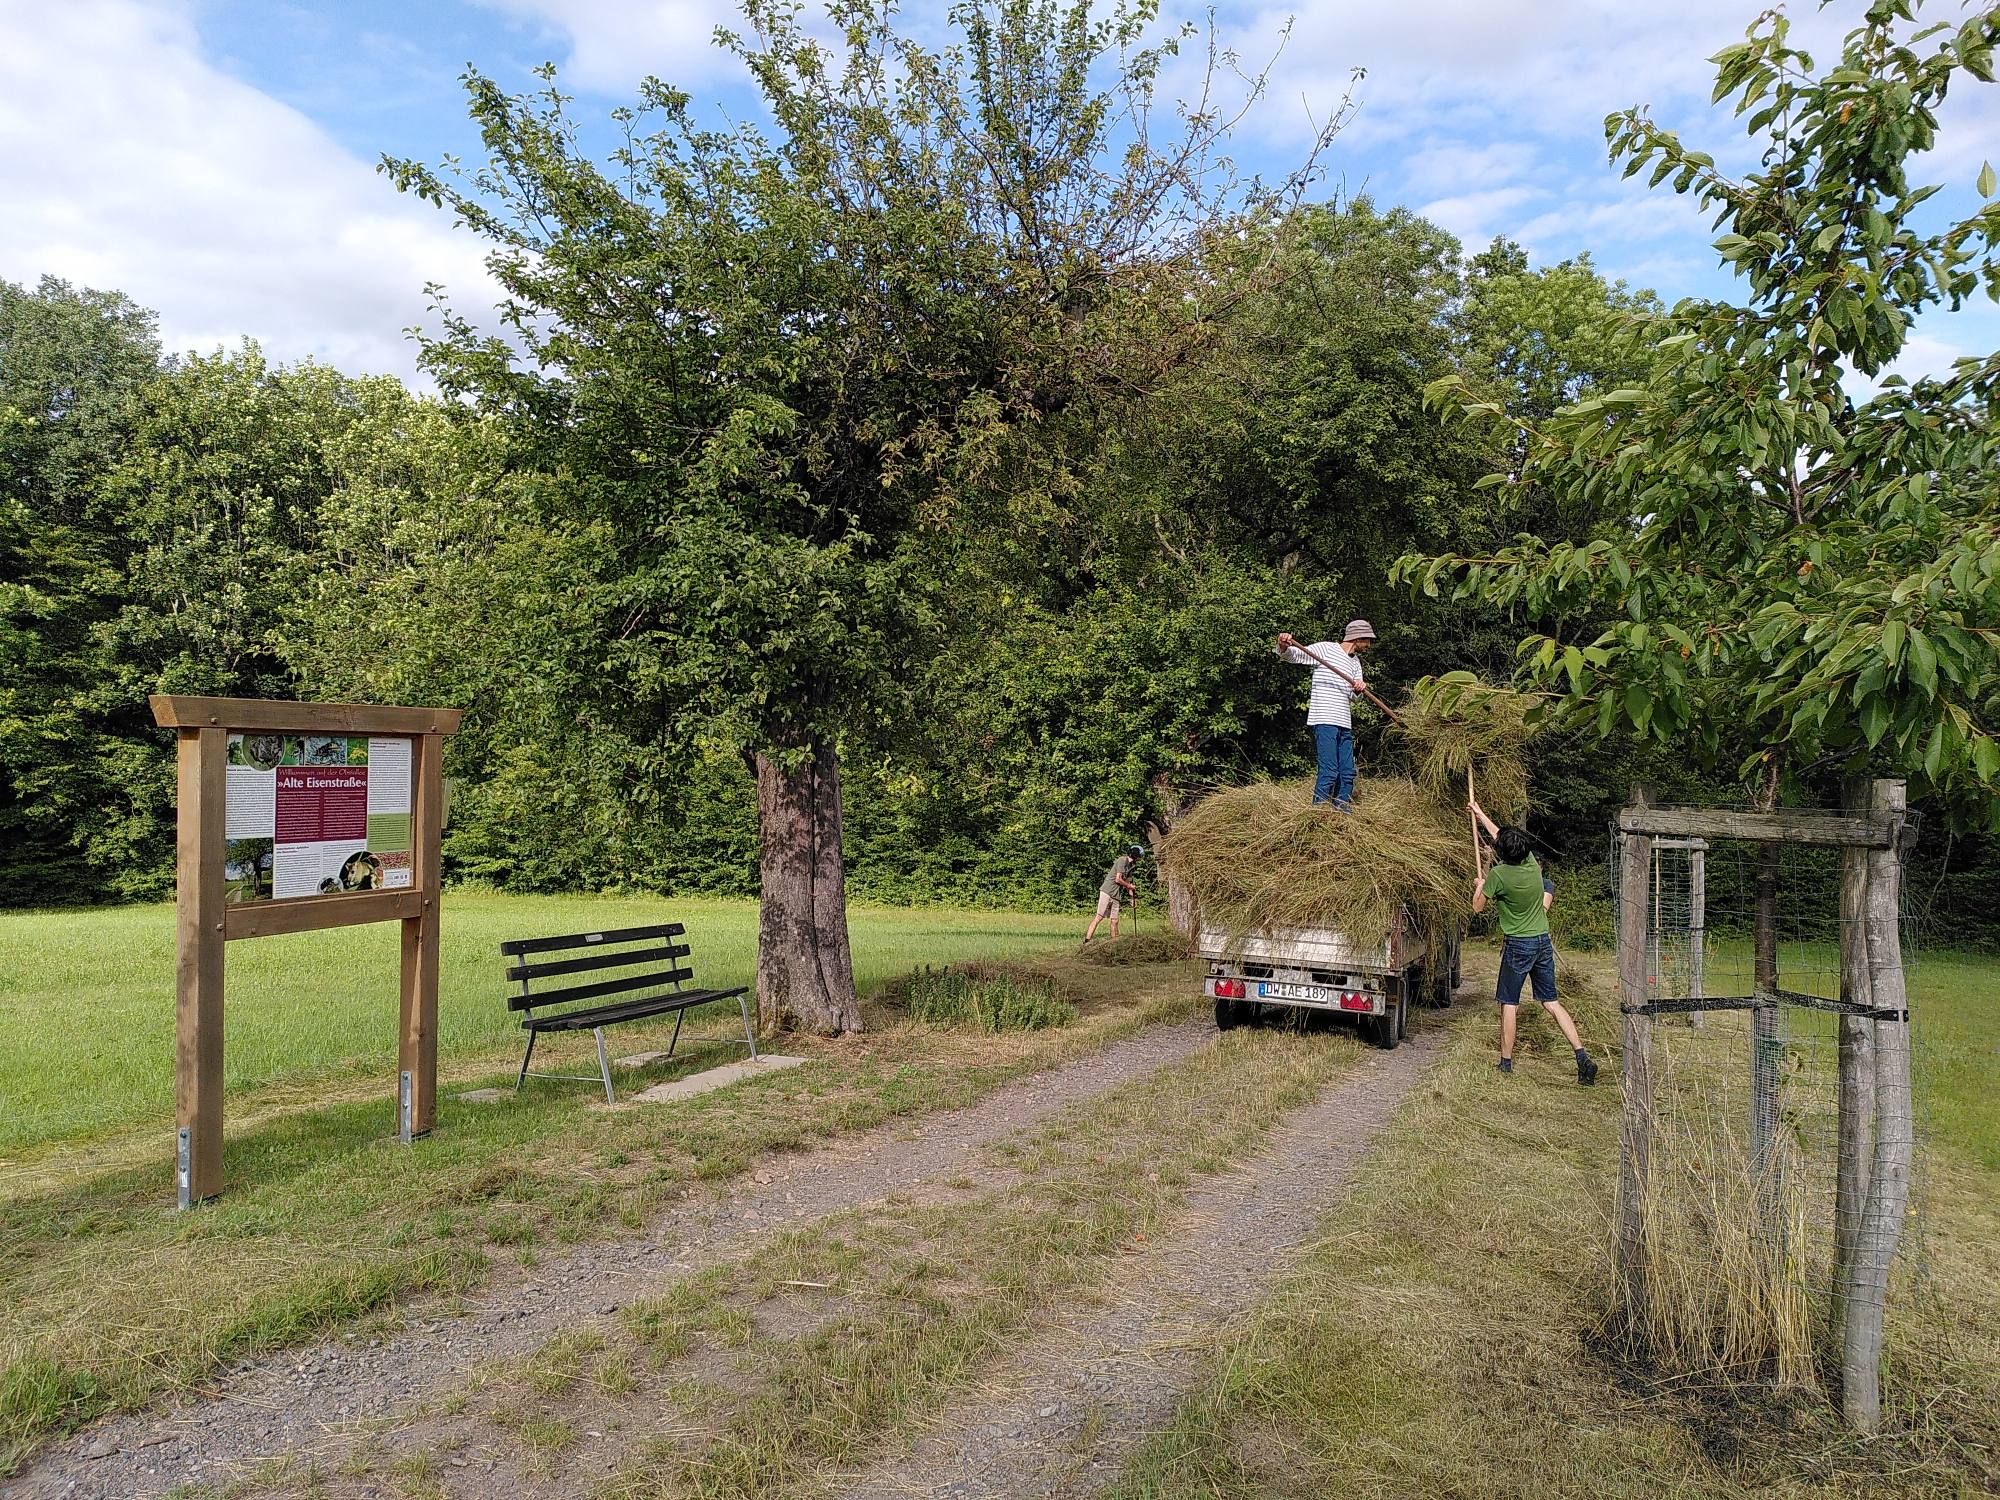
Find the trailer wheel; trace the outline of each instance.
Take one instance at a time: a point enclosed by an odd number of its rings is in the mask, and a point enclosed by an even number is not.
[[[1386,1009],[1384,1016],[1369,1019],[1365,1035],[1372,1044],[1384,1051],[1395,1050],[1406,1031],[1408,1003],[1406,990],[1402,990],[1393,1005]]]
[[[1218,1030],[1226,1031],[1237,1028],[1241,1021],[1237,1002],[1218,997],[1215,1001],[1215,1020]]]
[[[1456,980],[1450,965],[1441,964],[1427,972],[1428,988],[1428,1002],[1434,1008],[1448,1008],[1453,1002]]]

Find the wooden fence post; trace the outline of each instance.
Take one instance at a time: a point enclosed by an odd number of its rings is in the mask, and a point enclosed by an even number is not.
[[[1865,1202],[1856,1236],[1843,1306],[1841,1403],[1844,1417],[1857,1431],[1872,1432],[1880,1423],[1880,1368],[1889,1277],[1905,1218],[1914,1147],[1914,1126],[1910,1089],[1910,1031],[1900,941],[1901,838],[1886,848],[1867,852],[1864,929],[1872,1005],[1896,1017],[1874,1021],[1874,1128]],[[1906,787],[1901,780],[1876,780],[1870,791],[1870,813],[1899,827],[1905,812]]]
[[[1849,1384],[1844,1365],[1849,1306],[1857,1294],[1852,1282],[1854,1258],[1867,1192],[1874,1124],[1874,1021],[1846,1013],[1839,1018],[1839,1061],[1832,1343],[1843,1354],[1842,1390]],[[1874,1004],[1867,931],[1868,851],[1849,846],[1841,854],[1840,932],[1841,998],[1845,1004],[1867,1007]],[[1844,808],[1852,814],[1866,815],[1870,785],[1864,777],[1849,777],[1844,788]]]
[[[442,735],[433,733],[416,736],[413,742],[412,886],[421,894],[419,914],[402,920],[399,1070],[399,1135],[406,1142],[430,1132],[435,1122],[440,911],[440,857],[442,814]]]
[[[1651,1069],[1651,1017],[1637,1010],[1648,1001],[1648,885],[1652,862],[1652,837],[1626,832],[1621,837],[1618,944],[1621,1009],[1622,1115],[1620,1137],[1621,1169],[1615,1254],[1626,1316],[1634,1323],[1639,1319],[1644,1299],[1645,1216],[1649,1174],[1653,1096]],[[1633,787],[1632,804],[1643,808],[1652,801],[1647,787]]]
[[[226,731],[216,726],[180,730],[177,743],[176,1202],[183,1209],[220,1194],[222,1183],[224,960],[225,934],[224,886]]]
[[[1706,905],[1705,886],[1707,841],[1698,838],[1689,840],[1690,922],[1690,983],[1691,998],[1705,998],[1705,935]],[[1690,1025],[1699,1029],[1703,1023],[1703,1013],[1697,1010],[1689,1013]]]

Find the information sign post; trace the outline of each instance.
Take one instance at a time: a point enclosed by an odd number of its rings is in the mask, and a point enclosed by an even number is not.
[[[177,893],[177,1201],[183,1209],[219,1193],[222,1183],[224,953],[232,940],[388,920],[402,921],[398,1103],[398,1133],[406,1142],[430,1131],[435,1117],[442,741],[459,727],[459,710],[155,695],[149,700],[157,723],[178,730]]]

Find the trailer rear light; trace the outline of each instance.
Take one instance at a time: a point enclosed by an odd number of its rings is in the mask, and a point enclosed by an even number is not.
[[[1366,994],[1351,992],[1340,995],[1339,1005],[1343,1010],[1356,1011],[1372,1011],[1373,1005],[1372,998]]]
[[[1245,981],[1229,978],[1216,978],[1213,982],[1213,993],[1216,998],[1235,999],[1245,997]]]

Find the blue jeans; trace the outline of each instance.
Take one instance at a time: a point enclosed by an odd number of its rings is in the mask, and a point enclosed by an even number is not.
[[[1546,1005],[1557,998],[1554,948],[1550,935],[1543,934],[1531,937],[1506,937],[1503,942],[1496,997],[1501,1005],[1517,1005],[1524,980],[1531,981],[1533,997]]]
[[[1317,774],[1312,801],[1319,803],[1330,799],[1340,808],[1350,807],[1356,776],[1356,768],[1351,727],[1321,724],[1313,726],[1317,752]]]

